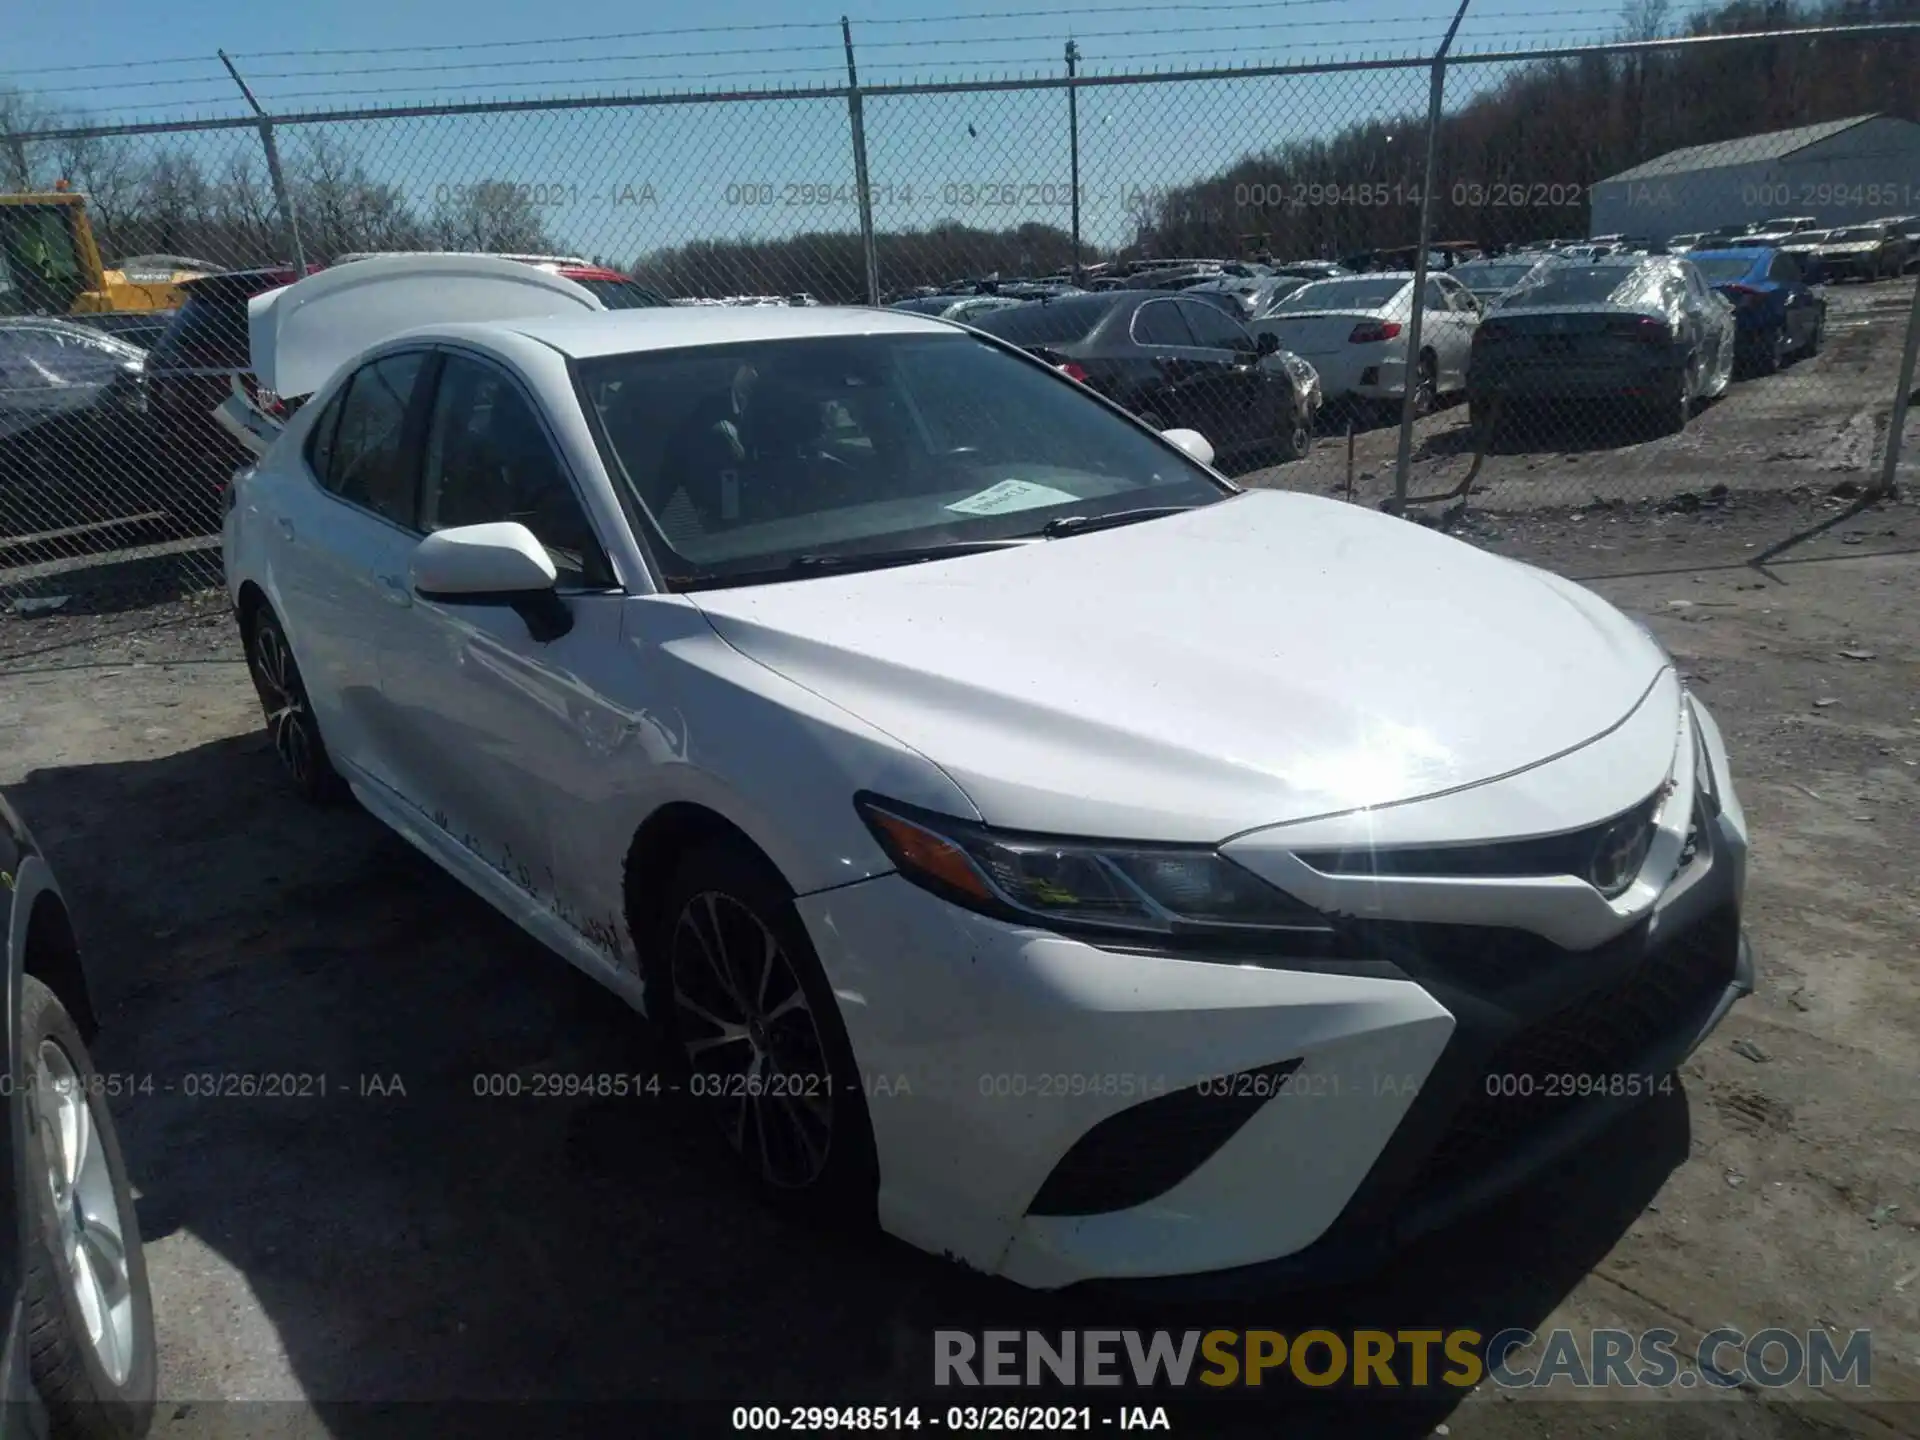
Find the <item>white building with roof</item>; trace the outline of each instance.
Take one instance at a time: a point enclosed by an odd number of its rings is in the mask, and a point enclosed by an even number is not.
[[[1672,151],[1595,184],[1591,197],[1591,233],[1644,236],[1659,242],[1674,234],[1787,216],[1810,216],[1824,227],[1920,212],[1920,124],[1884,114],[1870,114]]]

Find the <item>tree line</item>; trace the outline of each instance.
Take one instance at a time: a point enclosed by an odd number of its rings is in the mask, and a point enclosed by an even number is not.
[[[1668,151],[1878,111],[1920,119],[1920,38],[1889,36],[1759,41],[1509,63],[1497,83],[1484,86],[1485,67],[1457,65],[1447,75],[1455,90],[1481,85],[1469,99],[1448,107],[1437,130],[1432,238],[1496,244],[1586,234],[1591,185]],[[1330,256],[1415,242],[1424,170],[1425,112],[1371,119],[1324,138],[1289,142],[1246,155],[1220,172],[1155,196],[1135,218],[1134,253],[1167,255],[1230,254],[1266,249],[1285,257]],[[1735,0],[1687,19],[1678,33],[1691,38],[1783,28],[1920,19],[1915,0],[1825,0],[1808,6],[1785,0]],[[1667,0],[1631,0],[1624,13],[1621,39],[1671,38]]]

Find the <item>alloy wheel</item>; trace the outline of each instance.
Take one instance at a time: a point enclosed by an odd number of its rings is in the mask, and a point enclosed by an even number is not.
[[[669,946],[676,1033],[687,1065],[689,1093],[715,1107],[729,1145],[773,1187],[803,1190],[819,1178],[829,1159],[836,1111],[827,1049],[795,963],[778,937],[752,908],[724,892],[709,890],[690,896],[676,919]]]
[[[304,785],[311,779],[314,765],[314,739],[308,706],[291,653],[277,625],[264,617],[253,628],[252,658],[254,672],[274,749],[293,779]]]
[[[118,1205],[106,1153],[90,1102],[72,1059],[57,1040],[47,1038],[33,1057],[34,1106],[41,1135],[46,1185],[50,1195],[61,1270],[74,1295],[87,1337],[110,1381],[118,1387],[126,1382],[135,1358],[135,1304],[125,1240],[126,1227]]]

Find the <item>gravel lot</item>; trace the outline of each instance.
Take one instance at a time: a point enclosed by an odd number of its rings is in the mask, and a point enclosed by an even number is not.
[[[1495,1393],[1309,1396],[1294,1387],[1234,1402],[1171,1397],[1178,1433],[1420,1434],[1741,1436],[1920,1434],[1920,892],[1910,860],[1920,843],[1920,511],[1910,502],[1878,505],[1761,572],[1743,563],[1772,540],[1839,514],[1875,443],[1849,411],[1886,351],[1852,353],[1843,327],[1825,354],[1770,381],[1744,382],[1678,437],[1594,454],[1569,438],[1487,457],[1484,498],[1456,526],[1463,537],[1576,574],[1655,627],[1722,721],[1756,836],[1747,920],[1762,953],[1762,984],[1685,1069],[1683,1093],[1655,1101],[1564,1168],[1357,1290],[1191,1314],[1120,1312],[1008,1291],[878,1238],[844,1236],[774,1218],[737,1187],[690,1118],[664,1102],[476,1099],[475,1074],[652,1069],[631,1017],[354,808],[308,811],[279,782],[220,596],[192,596],[139,612],[0,619],[0,776],[53,854],[102,988],[101,1070],[156,1079],[119,1121],[140,1205],[162,1333],[162,1435],[450,1433],[506,1412],[519,1434],[608,1433],[607,1418],[558,1401],[687,1401],[670,1433],[722,1431],[735,1402],[873,1402],[927,1387],[933,1328],[1080,1324],[1327,1326],[1668,1326],[1691,1338],[1715,1326],[1874,1329],[1872,1391],[1817,1400],[1737,1391],[1683,1404],[1550,1403]],[[222,1073],[325,1076],[326,1096],[270,1100],[187,1096],[184,1077]],[[1451,486],[1471,463],[1457,410],[1422,423],[1418,490]],[[538,1408],[424,1416],[365,1402],[511,1399]],[[1391,470],[1392,432],[1361,436],[1362,493]],[[1326,485],[1323,455],[1255,482]],[[1906,284],[1840,291],[1876,305],[1905,304]]]

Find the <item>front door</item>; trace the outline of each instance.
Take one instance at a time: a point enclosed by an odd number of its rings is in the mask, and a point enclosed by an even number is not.
[[[548,548],[573,628],[556,638],[538,640],[511,606],[488,601],[425,600],[416,594],[381,649],[381,687],[407,745],[405,797],[424,820],[583,935],[593,937],[602,918],[583,914],[557,833],[575,822],[611,762],[608,751],[628,730],[627,718],[601,697],[611,686],[601,667],[620,664],[621,595],[583,505],[528,389],[495,363],[469,353],[447,353],[424,438],[418,521],[422,532],[506,520],[523,524]]]

